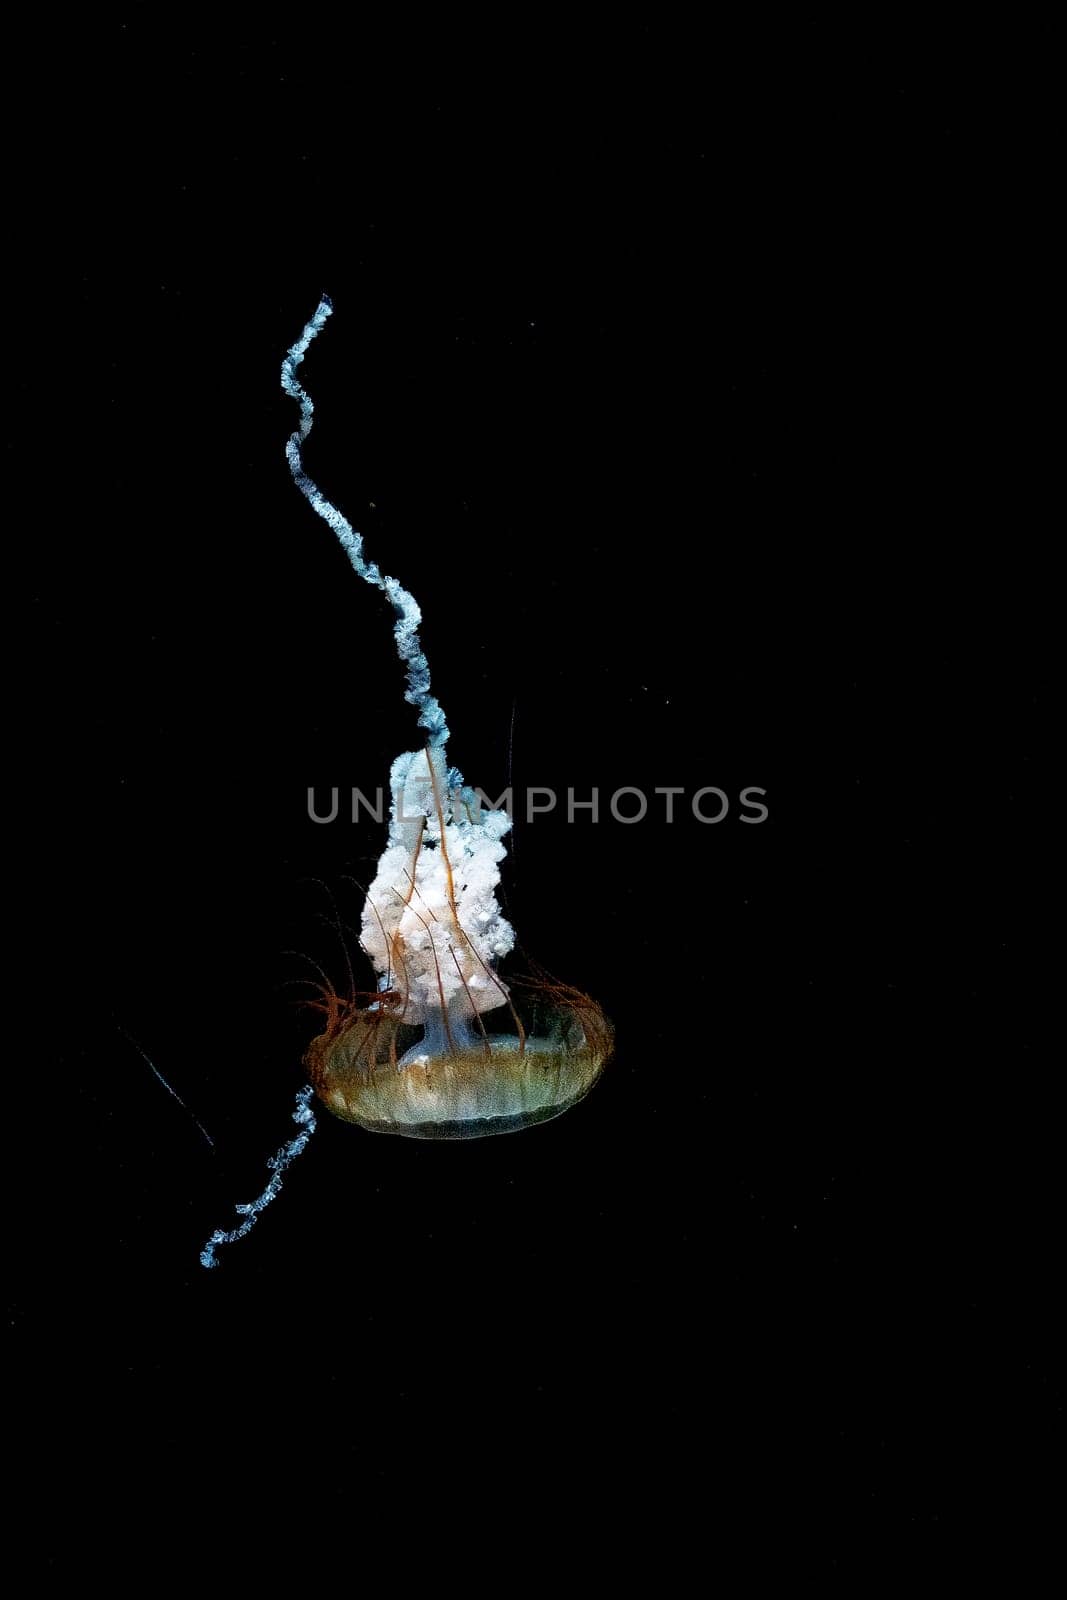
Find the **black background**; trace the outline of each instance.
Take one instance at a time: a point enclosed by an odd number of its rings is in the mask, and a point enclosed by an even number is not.
[[[836,32],[808,18],[732,31],[667,21],[434,20],[195,23],[131,8],[66,37],[58,74],[37,42],[16,51],[10,72],[37,85],[15,127],[11,187],[31,200],[21,250],[34,278],[14,399],[37,423],[27,453],[30,671],[14,697],[31,733],[32,820],[14,842],[36,883],[27,937],[42,995],[20,1116],[46,1126],[16,1188],[10,1327],[26,1405],[18,1458],[29,1505],[46,1512],[29,1554],[46,1571],[201,1555],[221,1528],[234,1572],[334,1562],[358,1584],[371,1558],[508,1582],[538,1558],[570,1578],[649,1560],[661,1588],[702,1572],[878,1573],[899,1561],[973,1558],[1005,1517],[996,1434],[1049,1417],[1049,1333],[1039,1309],[1011,1337],[1004,1309],[1041,1291],[1044,1063],[1034,1027],[1032,761],[1047,715],[1034,677],[1036,564],[1003,463],[1010,425],[1004,242],[1022,205],[995,92],[956,40]],[[382,598],[361,584],[289,480],[282,451],[296,413],[277,383],[280,361],[325,289],[336,311],[301,371],[317,405],[307,467],[416,597],[454,762],[474,784],[589,788],[766,788],[767,824],[664,822],[518,821],[504,886],[526,952],[600,1000],[618,1028],[616,1059],[589,1100],[557,1122],[505,1139],[442,1146],[369,1136],[328,1117],[255,1232],[203,1273],[199,1246],[263,1185],[266,1158],[285,1138],[313,1016],[294,1004],[304,954],[342,976],[323,889],[372,873],[382,830],[307,820],[308,786],[374,789],[416,736]],[[213,1147],[151,1073],[134,1040],[204,1126]]]

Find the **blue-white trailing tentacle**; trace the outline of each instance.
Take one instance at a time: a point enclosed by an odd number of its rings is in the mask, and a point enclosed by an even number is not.
[[[307,1085],[297,1094],[293,1120],[303,1130],[279,1150],[267,1163],[271,1176],[264,1190],[254,1201],[236,1206],[235,1211],[245,1220],[231,1231],[215,1229],[200,1254],[201,1265],[209,1269],[218,1265],[215,1255],[220,1246],[236,1242],[248,1234],[262,1212],[276,1197],[282,1186],[282,1176],[290,1164],[305,1150],[316,1127],[316,1120],[310,1104],[314,1092],[311,1085]]]
[[[358,575],[385,592],[397,614],[394,632],[399,657],[406,667],[408,686],[404,697],[419,710],[419,724],[427,730],[429,744],[443,747],[449,734],[442,707],[430,691],[430,672],[417,630],[422,618],[420,608],[412,595],[396,579],[383,574],[376,563],[365,560],[362,537],[323,495],[304,470],[300,447],[312,428],[313,402],[296,378],[296,368],[301,364],[309,346],[333,311],[332,302],[325,294],[298,341],[291,348],[282,364],[281,379],[283,390],[300,404],[301,423],[289,440],[285,451],[294,480],[314,509],[333,530]]]

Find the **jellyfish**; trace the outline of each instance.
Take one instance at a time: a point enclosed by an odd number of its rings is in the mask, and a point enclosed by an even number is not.
[[[318,1002],[325,1024],[304,1055],[310,1082],[299,1092],[293,1117],[300,1130],[268,1163],[272,1175],[259,1199],[236,1208],[243,1220],[231,1230],[216,1229],[200,1254],[204,1266],[215,1266],[217,1249],[244,1236],[279,1191],[286,1167],[306,1148],[315,1128],[313,1097],[337,1117],[373,1132],[432,1139],[466,1139],[516,1131],[556,1117],[577,1103],[595,1083],[612,1053],[612,1027],[595,1000],[539,970],[502,977],[497,967],[514,950],[515,933],[496,900],[510,816],[490,806],[447,760],[448,724],[431,687],[429,667],[419,637],[421,612],[413,594],[364,555],[362,537],[320,491],[304,469],[302,447],[311,430],[314,406],[296,372],[334,308],[325,294],[282,364],[282,387],[300,408],[300,424],[287,441],[286,456],[294,482],[319,516],[332,528],[357,575],[385,594],[395,612],[394,640],[406,674],[405,700],[416,709],[424,738],[420,748],[397,755],[390,770],[391,805],[388,838],[363,904],[359,943],[374,972],[371,988],[340,993],[327,983]]]

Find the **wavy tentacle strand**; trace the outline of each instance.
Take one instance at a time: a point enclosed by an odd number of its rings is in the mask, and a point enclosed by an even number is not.
[[[316,1119],[309,1103],[315,1091],[311,1085],[307,1085],[296,1095],[296,1106],[292,1114],[293,1121],[301,1128],[301,1132],[283,1146],[267,1163],[271,1176],[263,1191],[254,1201],[235,1206],[236,1213],[244,1219],[237,1227],[229,1231],[217,1229],[212,1233],[200,1254],[200,1261],[203,1267],[210,1269],[218,1265],[215,1252],[222,1246],[237,1242],[248,1234],[264,1210],[277,1196],[282,1186],[282,1176],[292,1162],[305,1150],[316,1127]]]
[[[430,745],[443,748],[449,735],[443,708],[431,692],[429,667],[418,633],[422,613],[414,597],[396,579],[382,573],[378,565],[365,559],[362,537],[337,508],[328,501],[305,471],[300,448],[312,428],[314,405],[295,375],[313,339],[317,336],[333,309],[329,296],[323,295],[315,312],[282,363],[281,379],[283,390],[299,404],[301,416],[300,425],[287,442],[286,453],[293,479],[314,509],[333,530],[358,576],[384,592],[397,615],[394,631],[397,651],[407,673],[406,699],[419,710],[418,724],[427,730]]]

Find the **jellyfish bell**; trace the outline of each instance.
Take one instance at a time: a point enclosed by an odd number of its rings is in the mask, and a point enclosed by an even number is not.
[[[593,1086],[609,1055],[610,1028],[594,1002],[576,994],[573,1002],[558,1005],[550,1022],[554,1032],[541,1034],[484,1034],[483,1048],[431,1047],[419,1042],[408,1051],[403,1066],[396,1058],[396,1021],[387,1015],[377,1024],[367,1011],[350,1016],[336,1036],[325,1034],[313,1041],[305,1060],[318,1097],[335,1116],[369,1130],[416,1138],[467,1139],[514,1131],[554,1118],[576,1104]]]
[[[611,1028],[594,1000],[543,975],[503,980],[494,967],[514,946],[514,933],[495,900],[509,814],[483,806],[479,795],[447,768],[441,746],[398,757],[391,772],[392,805],[388,840],[363,908],[361,944],[374,966],[379,986],[368,1004],[331,999],[326,1030],[312,1042],[305,1060],[316,1094],[335,1115],[370,1130],[424,1138],[470,1138],[516,1130],[560,1115],[591,1088],[610,1054]]]

